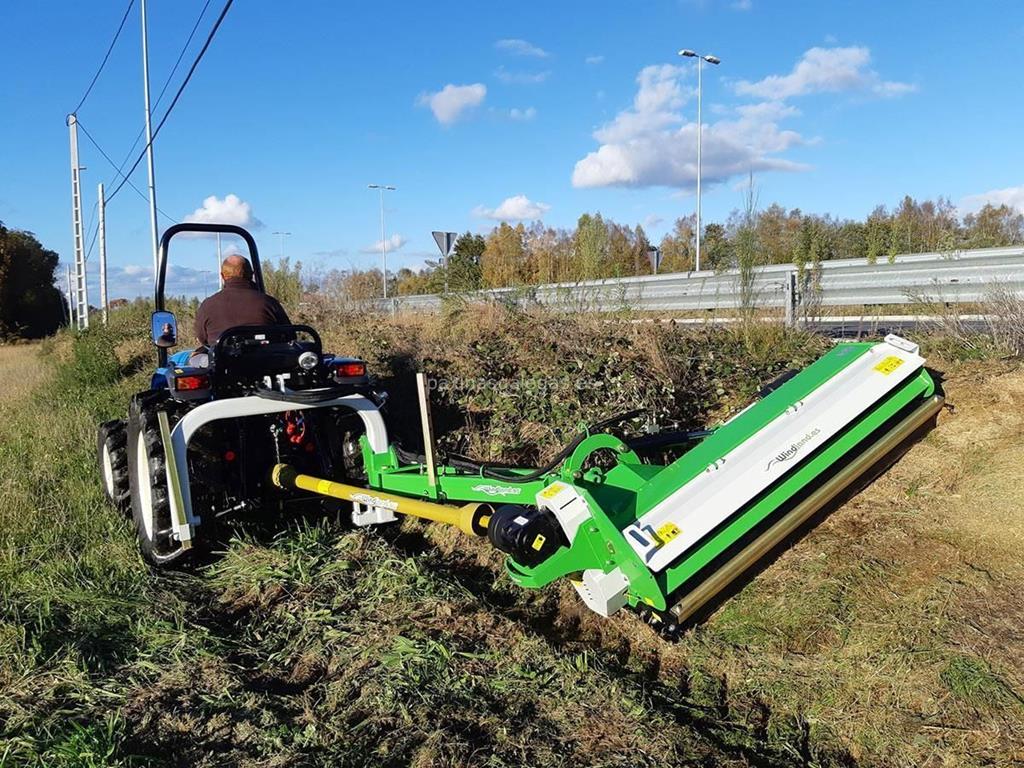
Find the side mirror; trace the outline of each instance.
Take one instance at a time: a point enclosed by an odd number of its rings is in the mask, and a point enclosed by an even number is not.
[[[175,346],[177,342],[177,333],[176,320],[174,314],[169,311],[155,311],[152,316],[152,339],[154,344],[159,348],[165,349]]]

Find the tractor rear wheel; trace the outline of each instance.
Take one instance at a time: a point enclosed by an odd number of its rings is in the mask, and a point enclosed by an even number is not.
[[[98,429],[97,454],[99,469],[105,496],[115,508],[123,513],[127,513],[130,508],[130,498],[128,470],[127,434],[124,420],[113,420],[100,424]]]
[[[165,450],[159,427],[158,412],[167,411],[172,427],[177,418],[165,390],[137,394],[130,403],[127,430],[127,452],[132,516],[141,553],[148,562],[156,567],[166,567],[173,562],[178,563],[192,551],[184,550],[179,542],[174,539],[166,471]]]

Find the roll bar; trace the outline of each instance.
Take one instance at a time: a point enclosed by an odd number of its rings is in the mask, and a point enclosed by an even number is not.
[[[164,232],[160,241],[158,257],[158,271],[155,283],[155,308],[158,312],[164,309],[164,294],[168,254],[170,241],[175,235],[185,232],[235,235],[241,237],[246,243],[253,270],[255,284],[260,292],[265,292],[263,277],[257,248],[254,237],[245,229],[237,225],[190,222],[185,222],[170,226]]]
[[[172,238],[176,235],[184,232],[235,235],[242,238],[246,242],[253,271],[255,284],[260,293],[265,293],[264,281],[256,243],[251,234],[245,229],[236,225],[211,223],[183,222],[169,227],[164,231],[160,241],[158,255],[158,269],[155,278],[155,293],[154,297],[155,311],[163,311],[165,307],[164,296],[169,245]],[[158,353],[158,363],[162,367],[167,365],[168,356],[165,348],[159,348]]]

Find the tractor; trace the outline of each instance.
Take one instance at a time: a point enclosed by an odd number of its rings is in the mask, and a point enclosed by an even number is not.
[[[185,222],[168,228],[160,242],[151,333],[158,359],[148,389],[131,397],[126,418],[105,422],[98,429],[98,459],[103,488],[109,501],[132,517],[141,553],[150,564],[161,567],[192,557],[200,524],[227,516],[271,514],[311,499],[285,498],[270,482],[269,468],[283,460],[325,475],[360,480],[358,436],[368,434],[378,447],[385,447],[387,437],[380,412],[384,397],[374,392],[363,361],[325,353],[318,331],[306,325],[232,327],[221,335],[206,354],[196,355],[189,348],[171,355],[167,349],[178,342],[177,321],[164,302],[169,248],[173,237],[184,234],[237,234],[247,246],[256,286],[263,293],[264,281],[257,247],[252,235],[239,226]]]

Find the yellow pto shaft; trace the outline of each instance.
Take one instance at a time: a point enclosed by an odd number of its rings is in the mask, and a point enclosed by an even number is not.
[[[488,523],[493,512],[492,507],[485,503],[471,503],[458,507],[440,504],[340,483],[298,473],[294,468],[286,464],[277,464],[272,471],[272,482],[278,487],[284,489],[299,489],[372,507],[384,508],[400,514],[455,526],[468,534],[478,536],[486,535]]]

